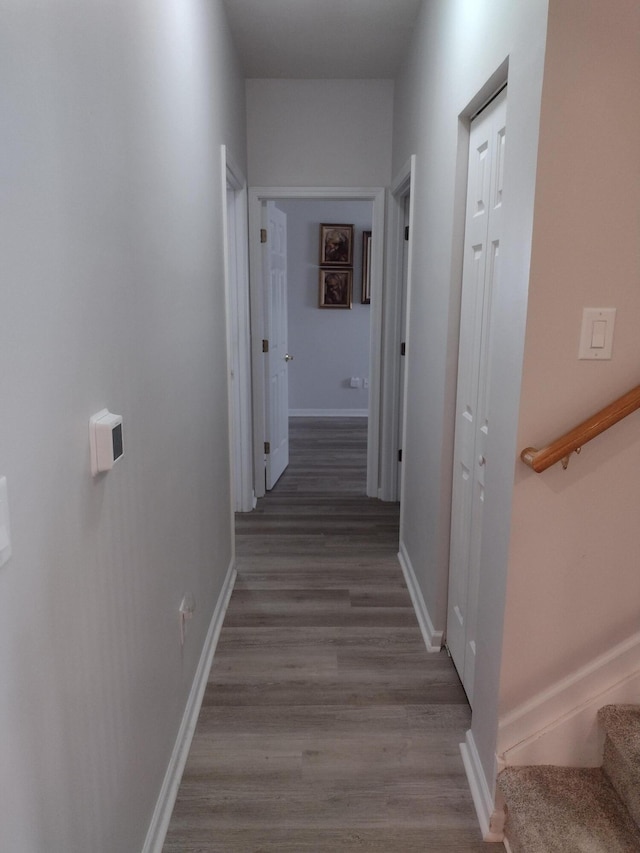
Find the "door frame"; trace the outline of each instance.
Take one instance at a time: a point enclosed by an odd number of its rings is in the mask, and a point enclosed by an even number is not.
[[[372,242],[371,276],[370,379],[368,418],[367,461],[367,497],[378,497],[381,402],[382,299],[385,220],[385,188],[342,187],[338,188],[318,187],[249,187],[249,266],[251,325],[254,489],[257,498],[265,494],[264,472],[265,394],[262,366],[262,342],[264,335],[264,316],[262,292],[262,254],[260,238],[262,223],[262,203],[269,201],[296,199],[347,201],[371,201],[373,205],[372,230],[378,237]]]
[[[387,215],[387,250],[383,326],[381,395],[380,480],[379,499],[386,501],[400,501],[402,510],[402,496],[398,487],[398,449],[404,444],[404,437],[399,430],[399,421],[401,398],[399,355],[403,337],[408,350],[408,329],[402,329],[402,290],[406,285],[407,317],[410,311],[410,284],[412,276],[412,241],[414,206],[414,190],[416,155],[412,155],[397,174],[390,187]],[[409,196],[409,241],[406,270],[404,268],[404,254],[405,200]],[[402,417],[404,425],[406,410],[406,397],[405,393]]]
[[[247,185],[243,172],[230,156],[226,146],[221,145],[221,160],[223,195],[223,235],[227,333],[227,373],[229,420],[229,450],[232,511],[249,512],[256,506],[253,486],[253,460],[251,449],[251,364],[250,338],[247,216]]]

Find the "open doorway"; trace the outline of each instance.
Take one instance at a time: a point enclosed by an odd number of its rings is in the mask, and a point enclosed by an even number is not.
[[[277,206],[287,216],[288,294],[288,349],[291,354],[288,376],[289,415],[293,418],[367,418],[369,394],[370,324],[371,309],[366,284],[363,280],[363,257],[372,229],[373,204],[370,200],[289,199],[277,201]],[[333,233],[332,225],[349,226],[350,231],[338,230],[338,234],[348,233],[349,244],[341,262],[332,266],[324,263],[320,252],[321,232],[330,238]],[[335,277],[345,290],[335,302],[326,298],[326,289]]]
[[[352,371],[341,378],[348,381],[350,390],[368,393],[367,405],[359,409],[367,414],[367,495],[378,498],[380,397],[382,263],[384,232],[384,190],[380,189],[264,188],[250,190],[249,216],[251,279],[251,318],[253,373],[253,437],[255,494],[259,497],[265,494],[265,455],[269,448],[267,434],[268,389],[264,371],[264,358],[269,345],[265,332],[268,322],[263,273],[264,251],[264,217],[268,202],[274,202],[280,207],[285,207],[288,201],[327,202],[363,202],[369,207],[371,227],[374,237],[371,243],[370,266],[370,304],[359,303],[365,315],[370,314],[367,345],[368,351],[368,376],[353,376],[361,380],[360,388],[350,389]],[[318,281],[318,294],[320,260],[319,256],[313,264]],[[361,284],[356,280],[354,293],[359,298]],[[365,378],[369,380],[369,389],[363,387]],[[354,244],[352,251],[361,251],[360,246]],[[326,312],[313,308],[320,315]],[[294,403],[292,409],[301,411]],[[318,230],[321,220],[314,225]]]
[[[297,199],[262,202],[267,234],[263,236],[263,299],[266,335],[263,350],[265,394],[265,487],[270,490],[284,471],[288,458],[288,429],[294,425],[293,419],[310,418],[318,420],[334,418],[368,418],[371,310],[368,277],[373,215],[372,200]],[[340,252],[326,251],[334,242]],[[332,290],[334,279],[339,289]]]

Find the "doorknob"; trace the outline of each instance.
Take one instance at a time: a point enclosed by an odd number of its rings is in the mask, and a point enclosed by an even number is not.
[[[291,355],[287,353],[284,357],[285,362],[289,362],[293,360],[294,357]]]
[[[484,456],[482,455],[480,455],[478,461],[478,462],[480,466],[484,466],[486,464],[486,460]]]

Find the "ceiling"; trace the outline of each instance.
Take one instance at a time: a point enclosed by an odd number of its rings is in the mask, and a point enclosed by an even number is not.
[[[301,78],[305,79],[394,78],[403,58],[422,0],[223,0],[246,78]]]

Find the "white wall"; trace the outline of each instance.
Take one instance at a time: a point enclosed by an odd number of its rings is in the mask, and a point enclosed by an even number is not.
[[[248,179],[251,186],[298,186],[367,187],[386,186],[390,181],[393,93],[393,82],[389,80],[312,80],[252,79],[247,81],[247,122],[249,169]]]
[[[0,474],[8,479],[14,557],[0,571],[0,643],[2,759],[0,766],[0,848],[13,853],[141,851],[216,600],[231,559],[226,368],[219,145],[226,142],[236,162],[244,165],[244,83],[236,69],[219,0],[119,0],[108,2],[9,0],[0,10],[0,73],[3,90],[4,153],[2,158],[0,336]],[[124,416],[124,459],[105,477],[93,480],[89,470],[88,417],[105,406]],[[178,606],[187,589],[195,595],[197,607],[183,652],[179,645]]]
[[[635,0],[615,0],[606,4],[576,0],[552,0],[550,10],[541,125],[532,268],[517,448],[543,446],[640,382],[640,339],[637,326],[640,315],[640,159],[640,111],[632,96],[640,82],[640,8]],[[583,448],[581,455],[572,457],[567,472],[558,465],[539,476],[519,465],[516,473],[502,677],[502,712],[507,712],[638,631],[639,590],[638,543],[640,443],[637,438],[640,416],[637,412]],[[579,361],[577,357],[582,311],[583,307],[617,307],[613,359],[606,362]]]
[[[289,408],[298,412],[317,410],[332,412],[343,410],[368,410],[368,391],[363,387],[355,389],[350,387],[350,377],[357,377],[361,380],[369,377],[369,336],[371,307],[361,303],[362,245],[362,231],[372,229],[372,203],[364,201],[307,200],[306,199],[279,200],[276,206],[287,214],[288,258],[288,334],[289,350],[295,357],[289,365]],[[321,223],[354,224],[353,271],[353,301],[351,310],[319,309],[319,232]]]
[[[453,423],[455,401],[462,243],[468,136],[460,115],[469,115],[491,89],[490,80],[505,62],[509,61],[508,144],[505,176],[507,215],[501,251],[503,288],[496,294],[494,371],[491,380],[492,427],[487,456],[487,535],[484,541],[473,730],[484,773],[491,780],[495,751],[504,593],[510,532],[510,506],[516,456],[516,430],[528,281],[537,152],[537,139],[546,25],[546,1],[524,0],[516,4],[506,0],[426,0],[416,26],[413,43],[395,92],[394,174],[416,153],[413,236],[414,246],[407,357],[407,423],[403,454],[404,464],[401,537],[436,631],[446,629]]]

